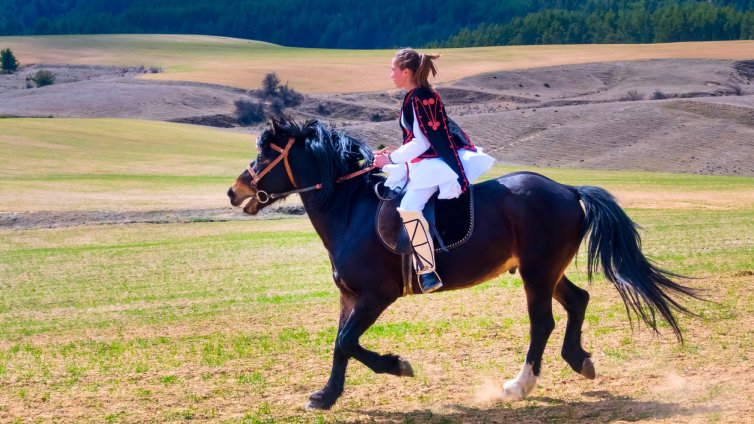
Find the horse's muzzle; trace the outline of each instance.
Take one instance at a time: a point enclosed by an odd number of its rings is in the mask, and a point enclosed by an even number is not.
[[[265,192],[253,189],[243,182],[237,181],[229,189],[227,193],[229,199],[232,206],[237,207],[242,206],[246,202],[245,206],[243,206],[243,210],[246,214],[255,215],[273,199]]]
[[[241,201],[237,201],[235,192],[232,187],[228,190],[227,194],[229,198],[230,202],[232,206],[237,207],[243,202]]]

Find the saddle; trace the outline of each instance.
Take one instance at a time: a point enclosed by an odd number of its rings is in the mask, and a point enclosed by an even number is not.
[[[470,237],[473,231],[474,223],[474,207],[473,184],[459,198],[444,200],[437,200],[437,193],[429,200],[424,209],[424,215],[429,224],[436,252],[444,253],[465,243]],[[410,242],[397,209],[403,196],[402,195],[394,199],[381,201],[378,207],[376,218],[376,225],[378,236],[385,247],[393,253],[401,255],[412,255]]]
[[[471,236],[474,226],[474,207],[473,184],[457,199],[438,200],[436,193],[425,206],[423,212],[428,222],[437,253],[444,253],[465,243]],[[376,226],[378,237],[386,248],[392,252],[401,256],[402,280],[402,296],[411,295],[422,292],[413,265],[412,256],[413,252],[408,235],[403,225],[397,209],[402,199],[402,195],[390,200],[383,200],[379,203],[376,218]]]

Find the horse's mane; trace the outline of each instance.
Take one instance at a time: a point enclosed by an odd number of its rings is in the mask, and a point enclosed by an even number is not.
[[[283,119],[276,122],[278,129],[283,131],[286,135],[304,139],[307,150],[313,155],[321,178],[322,189],[318,190],[317,196],[325,202],[330,196],[335,188],[337,178],[358,170],[372,163],[374,159],[371,148],[364,142],[347,134],[341,130],[335,129],[316,120],[308,120],[302,126],[290,119]],[[367,181],[375,176],[368,173],[361,179]]]

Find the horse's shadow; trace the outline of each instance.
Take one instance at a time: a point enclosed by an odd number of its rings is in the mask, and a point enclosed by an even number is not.
[[[464,405],[450,405],[451,412],[433,412],[427,409],[402,412],[391,412],[371,411],[363,412],[375,421],[417,423],[466,423],[470,422],[487,423],[536,423],[540,422],[575,423],[609,423],[617,421],[637,421],[694,415],[720,412],[719,408],[705,406],[693,407],[686,407],[678,404],[654,401],[638,401],[629,397],[616,396],[604,391],[585,392],[584,396],[597,399],[593,401],[568,402],[547,397],[529,397],[530,402],[523,406],[515,404],[493,403],[483,407],[472,407]]]

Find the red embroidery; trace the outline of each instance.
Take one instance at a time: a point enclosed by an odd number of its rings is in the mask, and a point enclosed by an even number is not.
[[[434,131],[438,130],[440,124],[437,119],[437,107],[440,102],[436,102],[434,98],[425,99],[420,102],[425,113],[429,118],[427,125],[431,127]]]
[[[413,107],[413,114],[419,125],[420,130],[427,140],[429,141],[429,136],[425,127],[422,121],[421,116],[418,111],[416,107]],[[428,158],[432,158],[439,157],[439,154],[435,150],[430,141],[430,146],[425,153],[424,153],[418,157],[423,158],[421,159]],[[419,104],[421,103],[420,99],[416,98],[416,102],[415,103]]]
[[[460,178],[462,181],[462,191],[465,191],[468,187],[468,180],[466,177],[464,168],[458,155],[458,151],[457,150],[448,126],[445,113],[441,113],[446,134],[452,151],[454,155],[459,168],[461,174]],[[444,112],[444,108],[439,100],[438,105]]]

